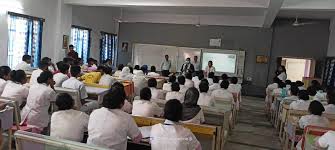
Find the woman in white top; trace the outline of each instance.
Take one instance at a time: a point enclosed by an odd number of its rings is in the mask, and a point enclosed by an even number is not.
[[[153,77],[157,77],[161,75],[157,73],[156,72],[156,67],[155,66],[151,66],[150,71],[147,75]]]
[[[11,70],[10,67],[6,66],[1,66],[0,69],[0,95],[1,95],[7,83],[7,80],[11,79],[10,78],[10,74]]]
[[[124,103],[125,98],[122,93],[122,89],[112,87],[109,93],[105,95],[103,101],[102,105],[103,107],[99,109],[94,110],[91,114],[89,119],[88,128],[88,135],[87,144],[94,145],[110,149],[121,150],[127,150],[127,137],[131,138],[135,143],[139,143],[142,138],[142,135],[135,122],[131,115],[124,112],[121,109]]]
[[[183,107],[182,122],[187,123],[201,124],[201,123],[205,122],[204,114],[201,108],[197,103],[199,98],[199,92],[196,88],[192,87],[187,90],[185,94],[185,99],[183,105]]]
[[[232,77],[230,80],[230,85],[229,83],[228,91],[231,91],[229,92],[239,94],[240,93],[242,88],[240,84],[238,84],[238,80],[237,77]]]
[[[212,92],[211,96],[215,98],[220,98],[215,100],[218,101],[219,101],[219,99],[229,100],[233,103],[234,103],[234,99],[232,93],[231,93],[227,90],[229,85],[229,81],[225,80],[223,81],[222,81],[220,85],[221,87],[221,88],[216,90]]]
[[[215,70],[216,72],[214,65],[213,67],[213,62],[212,61],[208,61],[208,66],[206,66],[205,71],[205,76],[208,77],[208,75],[210,72],[214,72],[215,74]]]
[[[290,104],[290,109],[299,110],[308,110],[308,108],[310,104],[309,97],[306,90],[301,90],[303,91],[299,91],[298,95],[299,99],[300,100],[294,101]]]
[[[121,72],[119,78],[123,80],[132,80],[133,76],[134,75],[130,72],[130,68],[128,67],[124,67]]]
[[[155,116],[159,117],[162,115],[162,111],[160,107],[154,102],[150,101],[151,97],[151,92],[149,88],[147,87],[146,87],[142,89],[140,93],[140,100],[134,100],[133,103],[132,115],[137,116],[149,117],[153,117]]]
[[[68,76],[70,65],[67,64],[62,62],[58,62],[57,65],[57,67],[59,71],[59,73],[56,73],[53,78],[54,78],[55,83],[55,87],[61,87],[63,82],[68,79],[70,78]]]
[[[162,90],[163,89],[165,91],[172,91],[171,88],[171,84],[175,82],[176,82],[176,76],[174,75],[173,75],[169,76],[169,78],[168,83],[164,83],[163,86]]]
[[[26,105],[25,106],[21,112],[22,124],[26,124],[29,126],[27,127],[32,127],[34,133],[41,133],[46,126],[47,128],[49,121],[49,116],[48,111],[50,104],[50,102],[55,100],[56,92],[55,94],[54,87],[54,82],[52,73],[49,71],[43,71],[37,80],[38,84],[34,84],[30,87]]]
[[[165,105],[164,112],[164,114],[165,121],[166,122],[157,124],[151,127],[150,137],[151,149],[154,150],[201,150],[201,145],[192,132],[188,129],[182,126],[179,122],[182,118],[182,114],[183,110],[182,104],[177,100],[176,99],[168,101]]]
[[[56,102],[57,108],[58,106],[58,111],[53,113],[51,117],[50,134],[51,137],[55,137],[68,140],[80,142],[83,141],[84,134],[87,130],[88,123],[89,119],[89,115],[85,114],[84,112],[78,111],[73,109],[74,103],[74,101],[70,95],[66,93],[62,93],[57,96]]]
[[[192,80],[192,74],[190,73],[186,73],[185,76],[185,80],[186,78],[185,82],[185,86],[188,88],[194,87],[194,82]]]
[[[145,87],[147,87],[147,80],[145,78],[144,73],[140,70],[136,71],[138,72],[134,72],[134,76],[132,80],[134,84],[135,96],[139,96],[140,94],[140,90]]]
[[[18,101],[19,106],[20,106],[25,102],[27,98],[29,93],[29,89],[28,87],[24,85],[27,81],[26,75],[24,71],[22,70],[14,70],[10,72],[11,78],[11,79],[7,84],[1,96],[4,97],[14,98],[14,99]]]
[[[180,77],[179,75],[177,79],[179,84],[180,89],[179,92],[184,93],[187,91],[188,87],[185,86],[186,78],[185,77],[181,75]]]
[[[285,82],[287,79],[286,69],[285,66],[279,66],[276,73],[278,78],[283,82]]]
[[[148,81],[148,87],[150,88],[152,96],[152,99],[163,99],[165,98],[164,93],[164,91],[156,88],[157,86],[157,82],[155,78],[150,78]]]
[[[105,66],[104,68],[103,66],[103,71],[104,73],[101,77],[99,81],[99,85],[101,85],[111,87],[114,82],[115,84],[116,80],[111,76],[112,72],[112,68],[110,67]]]
[[[325,113],[330,114],[335,114],[335,89],[332,89],[327,91],[327,95],[328,105],[325,106]]]
[[[182,104],[184,101],[184,93],[181,93],[179,92],[180,88],[178,83],[174,82],[171,86],[172,90],[171,92],[167,92],[165,99],[167,101],[172,99],[176,99],[180,101]]]
[[[198,102],[197,104],[201,106],[205,106],[214,107],[215,105],[215,101],[213,96],[212,96],[208,93],[207,93],[209,89],[208,82],[202,81],[201,81],[199,85],[200,96],[199,97]]]
[[[335,150],[335,131],[330,131],[326,132],[323,136],[320,137],[316,143],[318,144],[315,144],[319,147],[324,148],[328,148],[328,150]]]

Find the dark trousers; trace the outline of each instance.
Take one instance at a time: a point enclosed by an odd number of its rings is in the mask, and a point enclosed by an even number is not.
[[[167,77],[168,77],[169,73],[170,74],[169,70],[162,70],[162,76]]]

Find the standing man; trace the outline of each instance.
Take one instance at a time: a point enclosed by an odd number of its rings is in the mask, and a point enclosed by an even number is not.
[[[191,73],[191,75],[194,71],[194,66],[192,63],[191,65],[190,58],[186,58],[186,60],[184,64],[182,65],[181,70],[180,70],[183,75],[185,75],[187,73]]]
[[[67,57],[72,58],[72,59],[77,60],[78,58],[78,54],[75,50],[74,52],[74,46],[73,45],[69,45],[68,54],[67,52]]]
[[[194,56],[194,61],[193,65],[194,67],[195,75],[198,75],[200,70],[202,69],[200,68],[201,66],[199,65],[201,65],[199,60],[198,62],[198,56]]]
[[[171,73],[169,71],[171,67],[171,61],[169,60],[169,56],[167,55],[165,55],[165,59],[161,64],[161,65],[162,76],[169,77],[167,76]]]

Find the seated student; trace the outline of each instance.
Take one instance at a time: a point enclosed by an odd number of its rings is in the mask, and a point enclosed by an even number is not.
[[[208,93],[207,93],[209,89],[208,83],[204,81],[201,81],[199,85],[200,96],[199,97],[198,102],[197,104],[201,106],[205,106],[214,107],[215,105],[215,100],[213,96],[212,96]]]
[[[62,63],[57,63],[58,69],[61,72],[54,74],[55,87],[61,87],[63,82],[68,79],[69,79],[68,75],[69,71],[69,67],[71,67],[69,65],[61,62]]]
[[[307,92],[309,96],[310,100],[314,100],[315,95],[317,94],[317,90],[316,87],[311,87],[311,86],[307,88]],[[317,100],[316,98],[315,100]]]
[[[82,68],[84,72],[88,72],[95,71],[98,69],[96,63],[95,64],[96,60],[92,58],[88,58],[87,63],[87,64],[82,66],[84,67]]]
[[[93,70],[90,72],[86,73],[80,77],[80,81],[81,80],[85,83],[91,83],[95,84],[99,83],[101,77],[104,73],[104,68],[106,67],[102,66],[99,66],[98,68],[93,71]]]
[[[328,148],[328,150],[334,150],[335,148],[335,131],[329,131],[327,132],[319,138],[316,142],[317,147],[320,147],[326,149]]]
[[[172,99],[176,99],[180,101],[182,104],[184,101],[184,93],[181,93],[179,92],[180,90],[179,84],[177,82],[173,82],[175,83],[172,83],[171,87],[172,91],[171,92],[167,92],[165,99],[166,101],[167,99],[167,101]]]
[[[234,102],[234,99],[232,93],[227,90],[229,86],[229,81],[225,80],[223,81],[222,81],[220,85],[221,87],[222,88],[213,91],[211,95],[212,97],[217,98],[221,98],[227,100],[232,100],[230,101]]]
[[[136,74],[138,72],[142,72],[143,74],[143,71],[141,70],[139,65],[135,65],[134,67],[133,74]]]
[[[182,126],[179,122],[182,118],[183,109],[182,105],[178,100],[174,99],[173,100],[169,100],[165,105],[164,112],[164,118],[166,119],[164,123],[160,123],[152,126],[150,134],[150,138],[151,148],[153,150],[201,150],[201,146],[199,141],[196,138],[192,132],[188,129]]]
[[[141,89],[140,96],[140,100],[134,100],[133,103],[132,115],[136,116],[151,117],[157,116],[157,117],[161,116],[162,112],[161,108],[154,102],[150,101],[151,99],[151,92],[149,88],[145,87],[146,88]]]
[[[117,68],[117,72],[116,70],[113,76],[118,76],[116,77],[120,76],[121,72],[124,67],[124,65],[123,64],[119,64]]]
[[[147,75],[152,77],[156,77],[161,75],[157,73],[156,72],[156,67],[155,66],[151,66],[150,71]]]
[[[51,58],[47,57],[44,57],[40,60],[43,61],[44,61],[48,63],[48,70],[52,72],[53,73],[57,71],[57,69],[54,63],[53,63]]]
[[[50,71],[46,70],[48,71],[43,71],[40,75],[37,80],[38,83],[36,84],[31,85],[29,90],[29,94],[27,98],[27,102],[21,112],[22,123],[20,124],[27,124],[28,127],[32,127],[32,132],[35,133],[40,133],[48,126],[49,120],[49,116],[48,111],[50,104],[50,102],[55,100],[56,96],[56,94],[54,90],[54,84],[53,75]]]
[[[209,83],[209,85],[212,85],[213,83],[213,78],[215,77],[214,72],[209,72],[208,74],[208,78],[207,79]]]
[[[286,80],[285,83],[286,86],[285,86],[287,90],[290,90],[292,82],[290,81],[292,80]]]
[[[125,99],[124,104],[121,109],[122,110],[125,112],[126,112],[130,114],[132,111],[132,107],[133,107],[131,103],[127,101],[129,100]],[[125,98],[126,96],[126,92],[125,94],[124,86],[123,84],[119,82],[115,82],[112,86],[114,88],[116,88],[120,89],[121,93]]]
[[[142,138],[142,135],[135,122],[131,115],[124,112],[121,109],[124,103],[125,98],[123,94],[121,89],[112,87],[109,93],[105,95],[102,104],[102,108],[94,110],[91,114],[89,119],[88,128],[88,135],[87,144],[94,145],[110,149],[121,150],[127,150],[127,137],[131,138],[134,143],[139,143]]]
[[[278,85],[281,81],[278,77],[274,77],[273,79],[273,83],[268,85],[266,89],[266,96],[265,101],[266,103],[270,103],[272,99],[272,93],[274,89],[278,88],[279,85]]]
[[[187,90],[185,94],[185,97],[183,105],[183,112],[181,121],[184,123],[190,123],[199,124],[205,122],[204,114],[201,108],[197,103],[199,98],[199,92],[196,88],[192,87]]]
[[[306,90],[304,86],[304,83],[300,81],[296,81],[296,85],[298,86],[299,90]]]
[[[179,92],[184,93],[186,92],[188,88],[184,85],[186,81],[185,82],[185,77],[181,75],[180,77],[179,75],[177,79],[179,84],[180,89]]]
[[[111,76],[112,72],[112,68],[108,67],[103,67],[103,72],[104,72],[100,79],[98,84],[101,85],[106,86],[110,86],[108,87],[113,86],[111,85],[117,81]]]
[[[332,90],[328,90],[327,93],[328,106],[327,104],[325,107],[325,113],[330,114],[335,114],[335,91],[333,88]]]
[[[22,62],[20,62],[20,63],[16,65],[15,70],[31,71],[35,69],[32,67],[31,66],[31,61],[32,63],[31,56],[29,55],[23,55],[22,58]]]
[[[24,85],[27,81],[26,75],[24,71],[22,70],[12,70],[10,74],[10,80],[5,87],[3,92],[1,96],[3,97],[16,98],[14,99],[18,101],[18,103],[20,107],[22,103],[26,101],[27,98],[29,93],[29,89],[28,87]]]
[[[43,71],[48,71],[48,69],[49,63],[45,61],[40,61],[39,66],[39,68],[38,69],[33,71],[31,76],[30,79],[29,84],[33,85],[34,84],[38,83],[37,80],[37,79]]]
[[[199,81],[201,80],[197,77],[201,74],[203,75],[203,71],[201,70],[200,69],[198,73],[196,72],[195,72],[193,77],[192,80],[194,82]]]
[[[209,86],[209,91],[211,92],[220,88],[219,79],[217,76],[214,76],[213,80],[213,84]]]
[[[132,80],[133,76],[133,74],[131,72],[130,68],[126,66],[126,67],[123,68],[120,74],[119,78],[123,80]]]
[[[198,80],[196,81],[194,81],[194,87],[198,89],[199,89],[199,85],[202,80],[204,79],[204,75],[199,73],[198,78]]]
[[[148,73],[148,66],[146,65],[142,65],[140,69],[141,69],[144,74],[147,75]]]
[[[222,74],[221,77],[221,81],[220,79],[219,83],[220,85],[222,81],[227,80],[229,81],[229,78],[227,74]]]
[[[85,114],[84,112],[78,111],[73,109],[74,103],[74,101],[70,95],[66,93],[62,93],[57,96],[56,100],[56,104],[58,108],[58,111],[53,113],[51,117],[50,132],[50,136],[68,140],[80,142],[83,141],[84,134],[87,130],[88,123],[89,119],[89,115]]]
[[[308,94],[306,90],[300,90],[298,94],[299,100],[295,101],[290,104],[290,109],[299,110],[308,110],[309,104],[310,106],[309,98]]]
[[[290,90],[290,94],[292,95],[289,96],[284,98],[283,101],[290,100],[296,101],[299,100],[298,94],[299,92],[299,88],[296,86],[291,86]]]
[[[232,93],[240,93],[242,88],[240,83],[239,85],[238,82],[238,78],[236,77],[232,77],[230,80],[230,85],[229,83],[228,91],[230,91]]]
[[[172,91],[171,88],[171,84],[175,82],[176,82],[176,76],[174,75],[173,75],[169,76],[169,78],[168,83],[164,83],[163,86],[162,90],[163,89],[165,91]]]
[[[141,89],[145,87],[147,87],[147,81],[144,75],[144,73],[140,70],[136,72],[135,72],[132,80],[134,84],[134,86],[135,96],[139,96],[140,94]]]
[[[194,82],[192,80],[192,74],[190,73],[186,73],[185,76],[186,80],[185,81],[185,86],[188,88],[194,87]]]
[[[283,82],[279,82],[278,84],[278,88],[274,89],[273,88],[272,94],[271,92],[272,97],[283,97],[281,98],[287,97],[288,94],[286,93],[288,93],[286,89],[286,84]]]
[[[1,66],[0,69],[0,96],[4,90],[7,83],[9,83],[6,81],[10,79],[10,74],[11,70],[10,67],[6,66]]]
[[[157,84],[157,82],[155,78],[150,78],[148,81],[148,87],[150,88],[152,96],[152,99],[164,99],[164,95],[163,90],[158,89],[156,88]]]
[[[62,86],[63,88],[67,88],[72,89],[79,90],[80,95],[80,99],[82,100],[88,97],[84,83],[78,80],[78,79],[76,78],[80,76],[81,68],[78,66],[71,66],[70,70],[71,76],[71,77],[63,82]]]

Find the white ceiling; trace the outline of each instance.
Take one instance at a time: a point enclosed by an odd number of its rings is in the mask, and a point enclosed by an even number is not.
[[[270,27],[276,17],[286,17],[293,18],[297,16],[302,18],[321,19],[329,19],[335,17],[335,0],[63,0],[68,4],[74,5],[95,6],[102,6],[122,10],[123,14],[122,19],[131,22],[143,22],[162,23],[185,24],[196,24],[200,22],[200,24],[213,25],[243,26],[258,27]]]

